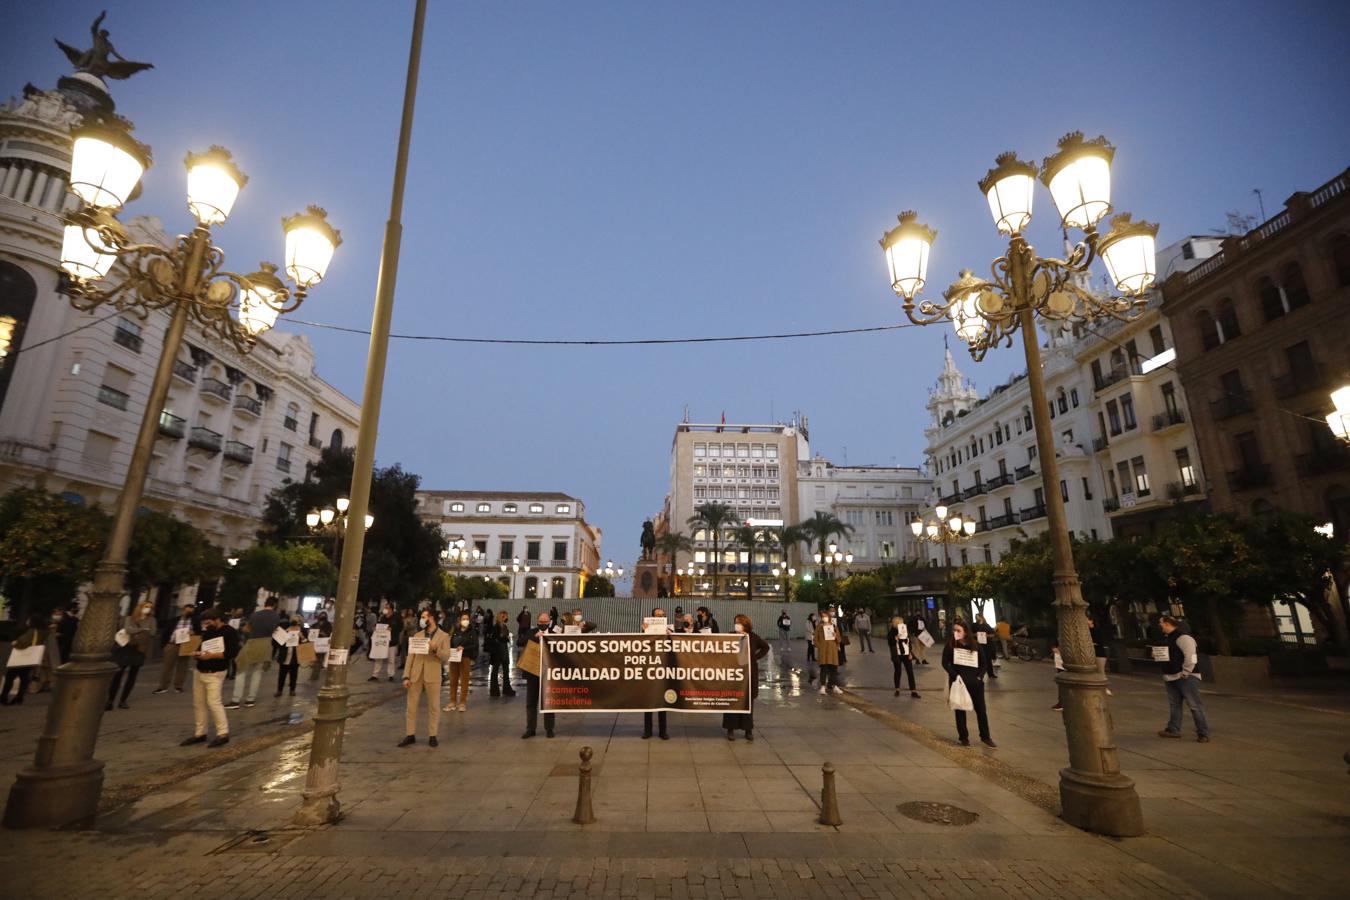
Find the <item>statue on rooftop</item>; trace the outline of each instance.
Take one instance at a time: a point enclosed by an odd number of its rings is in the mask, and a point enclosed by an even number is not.
[[[88,50],[81,51],[56,39],[56,43],[77,71],[101,78],[125,79],[136,73],[154,67],[149,63],[128,61],[117,52],[109,38],[108,30],[99,28],[107,14],[104,10],[94,21],[91,27],[92,45]]]

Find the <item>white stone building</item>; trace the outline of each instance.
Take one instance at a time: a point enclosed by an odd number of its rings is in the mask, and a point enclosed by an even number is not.
[[[80,502],[111,508],[120,492],[160,351],[169,315],[153,312],[145,321],[107,309],[78,312],[58,289],[63,210],[78,202],[66,190],[70,159],[70,128],[81,120],[77,96],[66,91],[29,91],[23,99],[0,107],[0,493],[18,486],[36,486]],[[314,349],[303,336],[270,331],[247,356],[190,326],[175,366],[172,386],[163,411],[143,504],[193,524],[228,554],[253,544],[267,494],[288,478],[301,479],[322,448],[354,440],[360,407],[316,375]],[[170,241],[155,218],[126,220],[137,241]]]
[[[929,477],[921,468],[836,465],[817,455],[799,464],[797,479],[800,519],[809,519],[817,512],[831,513],[855,530],[851,535],[839,541],[840,547],[853,554],[854,560],[846,567],[849,572],[860,572],[903,560],[926,558],[908,524],[923,511],[932,484]]]
[[[583,593],[586,580],[601,567],[601,529],[585,521],[583,501],[561,492],[424,490],[417,492],[418,512],[423,520],[438,525],[448,546],[461,538],[470,552],[468,561],[441,560],[446,569],[460,575],[483,575],[507,585],[511,597],[546,600],[578,599]],[[511,570],[517,557],[523,568],[519,573]]]

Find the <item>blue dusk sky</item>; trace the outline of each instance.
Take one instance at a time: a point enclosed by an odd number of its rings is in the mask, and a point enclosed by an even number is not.
[[[930,290],[947,284],[962,266],[983,270],[1003,249],[975,183],[1005,149],[1039,162],[1069,130],[1104,134],[1116,144],[1115,207],[1161,223],[1160,244],[1223,227],[1227,210],[1258,216],[1257,187],[1271,216],[1292,192],[1316,187],[1349,165],[1350,4],[1342,2],[1040,3],[788,2],[431,2],[412,150],[394,332],[538,339],[689,337],[864,327],[901,321],[876,241],[910,207],[940,233],[930,262]],[[944,327],[776,342],[631,347],[527,347],[395,341],[391,347],[378,456],[421,474],[427,488],[561,490],[583,499],[614,560],[632,563],[642,519],[658,511],[667,486],[672,431],[687,404],[693,421],[765,422],[809,415],[813,449],[850,464],[921,465],[926,393],[941,365]],[[390,186],[413,2],[71,0],[12,5],[0,43],[0,92],[17,95],[27,80],[45,89],[70,68],[51,39],[88,47],[88,25],[102,8],[119,52],[156,68],[113,86],[117,104],[158,157],[130,214],[160,215],[170,230],[187,229],[182,155],[217,142],[231,149],[250,180],[218,239],[236,268],[281,255],[279,217],[312,202],[326,207],[345,239],[328,277],[297,315],[307,321],[368,328]],[[360,399],[367,338],[294,325],[317,346],[322,377]],[[1022,368],[1020,348],[961,365],[983,392]],[[1040,189],[1030,237],[1052,251],[1060,240],[1048,192]]]

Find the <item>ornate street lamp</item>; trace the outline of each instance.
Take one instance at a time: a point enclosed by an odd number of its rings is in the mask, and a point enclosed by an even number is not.
[[[127,553],[175,363],[188,321],[246,354],[281,313],[294,311],[323,277],[340,238],[319,208],[282,220],[286,241],[286,271],[291,287],[276,276],[277,267],[265,262],[249,276],[223,270],[224,252],[213,244],[211,228],[225,221],[246,179],[223,147],[187,155],[187,205],[197,221],[194,228],[168,246],[134,242],[115,214],[133,196],[141,176],[151,164],[150,150],[131,137],[129,124],[111,114],[99,123],[81,126],[73,132],[69,189],[84,203],[66,218],[60,262],[65,277],[63,288],[73,306],[85,312],[105,306],[143,319],[157,310],[168,312],[170,319],[103,556],[95,571],[92,592],[75,636],[71,660],[57,670],[53,697],[32,766],[20,772],[10,793],[3,823],[9,827],[37,827],[91,822],[96,814],[103,780],[103,763],[93,759],[107,686],[114,670],[110,657],[127,570]]]
[[[477,563],[482,554],[476,546],[467,546],[467,542],[461,537],[451,542],[447,548],[442,550],[440,554],[442,559],[447,560],[452,569],[458,570]]]
[[[306,514],[306,523],[316,537],[332,536],[332,547],[330,557],[336,566],[338,561],[338,551],[341,541],[345,537],[348,527],[348,513],[350,502],[348,498],[340,497],[335,502],[334,507],[327,507],[317,510],[312,510]],[[364,517],[365,531],[373,526],[374,516],[367,513]]]
[[[964,519],[958,515],[950,515],[947,506],[939,504],[934,510],[934,518],[927,521],[916,519],[910,523],[912,533],[919,542],[939,544],[943,547],[944,567],[950,569],[949,547],[953,544],[968,542],[974,535],[977,529],[976,522]]]
[[[504,575],[509,570],[511,571],[510,584],[509,589],[513,591],[516,577],[522,573],[528,574],[532,568],[527,564],[522,564],[520,557],[514,557],[512,562],[509,566],[506,564],[501,564],[500,569]],[[522,580],[522,596],[524,590]]]
[[[838,567],[842,564],[851,564],[855,558],[851,551],[841,551],[837,543],[831,542],[827,545],[825,554],[818,552],[812,555],[817,565],[823,565],[820,576],[825,579],[827,567],[831,579],[837,578]]]
[[[1334,408],[1332,412],[1325,417],[1327,423],[1334,436],[1344,442],[1350,442],[1350,385],[1342,387],[1331,393],[1330,398]]]
[[[1154,283],[1154,244],[1158,226],[1118,214],[1111,221],[1111,232],[1100,237],[1096,226],[1110,210],[1110,167],[1115,149],[1102,137],[1088,140],[1076,132],[1065,136],[1039,169],[1040,180],[1050,189],[1063,229],[1081,229],[1085,234],[1065,259],[1039,257],[1022,234],[1032,215],[1034,166],[1005,153],[979,183],[998,230],[1010,237],[1006,254],[994,261],[988,280],[964,270],[939,301],[914,301],[926,282],[929,253],[937,232],[918,223],[915,212],[901,213],[899,225],[881,238],[892,286],[908,318],[917,325],[949,321],[978,362],[994,346],[1011,344],[1014,331],[1021,330],[1039,455],[1046,485],[1056,484],[1058,477],[1036,327],[1037,317],[1055,322],[1134,318],[1147,301],[1140,295]],[[1061,771],[1060,789],[1063,818],[1081,828],[1118,836],[1143,834],[1142,811],[1133,782],[1120,772],[1105,695],[1107,680],[1097,669],[1079,579],[1074,567],[1062,496],[1056,489],[1045,492],[1054,570],[1052,582],[1059,625],[1059,643],[1066,670],[1058,675],[1071,765]],[[1100,254],[1120,297],[1098,297],[1078,281]]]

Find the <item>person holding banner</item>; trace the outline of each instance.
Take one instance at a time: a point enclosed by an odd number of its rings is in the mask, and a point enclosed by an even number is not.
[[[179,653],[182,645],[190,643],[194,635],[200,635],[200,623],[194,614],[195,604],[182,604],[180,617],[172,623],[167,633],[167,642],[164,646],[163,660],[159,685],[152,693],[157,694],[166,693],[172,680],[174,690],[180,694],[183,690],[191,658],[190,653]]]
[[[181,742],[181,747],[207,742],[208,715],[215,725],[216,737],[206,746],[213,748],[225,745],[229,740],[229,723],[221,695],[224,680],[230,660],[240,652],[239,634],[227,624],[218,610],[210,608],[200,615],[202,629],[200,644],[192,654],[196,661],[193,683],[193,701],[195,720],[195,735]]]
[[[420,620],[421,629],[410,640],[402,684],[407,694],[406,717],[406,736],[398,743],[399,748],[415,744],[418,700],[425,694],[428,715],[429,746],[438,747],[438,731],[440,710],[439,700],[442,666],[450,657],[450,641],[448,635],[438,627],[434,614],[430,611],[423,611]]]
[[[910,635],[903,618],[897,615],[893,617],[887,634],[888,644],[894,671],[894,696],[900,696],[902,667],[907,676],[911,698],[920,699],[920,695],[916,689],[913,667]]]
[[[961,746],[970,746],[966,712],[975,711],[981,741],[992,749],[997,746],[991,738],[984,693],[983,677],[986,667],[978,644],[963,621],[957,620],[952,624],[951,635],[943,650],[942,665],[948,676],[948,703],[955,713],[955,722]]]
[[[47,631],[47,623],[41,615],[35,613],[29,617],[28,628],[12,641],[11,648],[11,656],[4,675],[3,688],[0,692],[0,705],[21,705],[28,690],[30,682],[45,656],[45,638]],[[17,679],[20,690],[12,701],[9,697],[11,688]]]
[[[926,658],[926,649],[935,643],[933,636],[928,630],[926,622],[922,615],[915,615],[910,624],[910,630],[914,637],[910,645],[916,664],[925,665],[929,664]],[[923,638],[927,634],[927,641]]]
[[[769,654],[770,648],[769,643],[756,634],[753,630],[752,620],[744,614],[737,614],[734,618],[734,631],[748,635],[751,675],[750,679],[751,701],[751,708],[749,712],[741,713],[723,713],[723,725],[728,741],[735,741],[735,730],[743,730],[747,741],[753,741],[753,700],[758,696],[759,680],[759,661]]]
[[[467,611],[460,614],[457,624],[450,636],[450,646],[448,660],[449,701],[442,712],[465,711],[472,668],[479,653],[479,628],[473,624]]]
[[[841,664],[841,648],[844,638],[829,609],[822,611],[813,638],[815,653],[820,669],[820,694],[839,693],[838,678],[838,671]]]
[[[134,686],[139,669],[145,662],[151,649],[151,643],[157,631],[152,604],[149,600],[138,603],[133,611],[123,619],[120,630],[115,637],[112,659],[119,669],[110,683],[105,710],[111,710],[119,688],[122,687],[119,708],[129,709],[127,700]]]
[[[374,627],[368,656],[374,662],[372,674],[367,681],[377,681],[381,676],[381,670],[390,682],[395,680],[396,658],[396,649],[400,641],[401,620],[388,601],[384,601]]]
[[[665,621],[666,614],[663,608],[657,607],[652,609],[650,620],[644,620],[641,631],[645,634],[673,634],[673,628]],[[666,710],[661,710],[656,713],[659,737],[662,740],[669,740]],[[644,729],[642,735],[643,740],[651,739],[653,727],[653,713],[649,711],[644,713]]]
[[[302,629],[302,621],[299,616],[292,616],[284,636],[284,643],[278,643],[273,655],[279,666],[276,691],[273,697],[281,697],[286,680],[289,676],[289,694],[294,697],[300,661],[300,646],[310,644]],[[306,655],[313,657],[313,649],[311,645]]]
[[[535,736],[540,702],[540,633],[549,633],[551,626],[551,620],[549,612],[541,612],[538,617],[538,624],[528,638],[517,663],[518,667],[525,676],[527,687],[527,700],[526,705],[527,727],[521,739],[528,739]],[[544,713],[544,722],[547,738],[554,738],[555,713]]]

